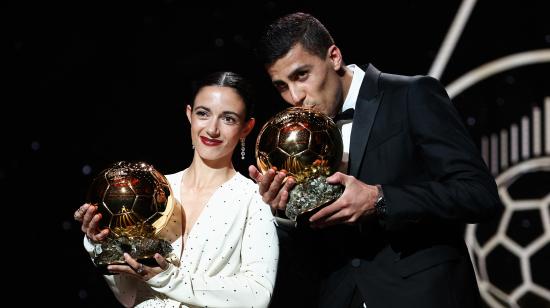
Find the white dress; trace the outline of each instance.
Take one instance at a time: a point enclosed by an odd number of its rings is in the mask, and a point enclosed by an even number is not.
[[[279,249],[274,219],[268,205],[263,202],[257,190],[257,185],[237,172],[232,178],[220,186],[212,195],[188,235],[179,267],[171,264],[168,269],[145,282],[136,279],[128,275],[106,275],[105,279],[117,298],[126,307],[268,307],[275,281]],[[167,176],[174,195],[179,201],[181,180],[183,171]],[[172,244],[175,253],[181,251],[181,237]],[[85,237],[84,246],[89,253],[93,255],[93,246]]]

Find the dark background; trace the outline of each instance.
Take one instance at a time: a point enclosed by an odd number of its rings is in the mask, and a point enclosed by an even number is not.
[[[322,4],[317,1],[198,2],[167,0],[163,1],[46,1],[40,2],[10,1],[2,11],[8,54],[2,104],[1,124],[3,144],[0,177],[3,200],[6,246],[2,249],[7,282],[27,295],[21,301],[63,307],[116,307],[117,303],[101,277],[94,269],[82,247],[82,232],[72,218],[74,211],[83,203],[87,187],[95,174],[117,160],[146,160],[164,174],[180,171],[189,164],[192,152],[185,110],[192,81],[205,74],[217,70],[235,70],[253,79],[258,90],[257,125],[248,141],[247,158],[244,163],[236,159],[236,167],[246,175],[246,167],[253,162],[253,143],[260,127],[271,114],[285,106],[275,92],[262,68],[252,57],[252,47],[264,26],[278,16],[300,10],[316,15],[332,33],[348,64],[372,63],[382,71],[409,75],[427,74],[461,1],[417,1],[397,0],[375,1],[339,1]],[[478,1],[441,79],[445,85],[484,63],[513,53],[550,47],[549,3],[545,1]],[[480,137],[509,126],[550,95],[550,65],[546,63],[507,71],[491,77],[457,96],[454,102],[478,145]]]

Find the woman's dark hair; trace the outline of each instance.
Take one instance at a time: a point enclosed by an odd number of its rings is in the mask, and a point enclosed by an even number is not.
[[[253,117],[254,105],[254,95],[252,85],[242,76],[236,73],[228,71],[218,71],[210,74],[196,83],[194,85],[191,105],[193,108],[194,99],[199,91],[204,87],[211,86],[228,87],[234,89],[243,100],[245,104],[245,119],[247,120]]]
[[[256,54],[259,60],[265,65],[271,65],[289,52],[289,51],[295,44],[299,43],[310,53],[324,59],[329,47],[335,43],[329,32],[319,20],[307,13],[297,12],[279,18],[269,25],[260,39],[256,50]]]

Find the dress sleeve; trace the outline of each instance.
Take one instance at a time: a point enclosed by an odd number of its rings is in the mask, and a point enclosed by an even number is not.
[[[122,274],[117,275],[104,275],[104,279],[106,280],[108,286],[111,290],[117,299],[123,306],[127,307],[131,307],[135,304],[137,285],[138,281],[134,278],[130,276]],[[94,250],[95,246],[85,235],[83,241],[85,250],[89,253],[91,259],[94,257]]]
[[[202,274],[186,274],[180,268],[174,267],[154,277],[147,282],[154,290],[167,296],[171,299],[191,305],[214,307],[267,307],[269,303],[274,286],[279,252],[277,236],[273,218],[269,206],[262,201],[260,195],[256,193],[252,198],[247,211],[245,225],[235,227],[242,230],[242,243],[240,253],[241,264],[240,269],[236,274],[230,276],[220,275],[209,276]]]

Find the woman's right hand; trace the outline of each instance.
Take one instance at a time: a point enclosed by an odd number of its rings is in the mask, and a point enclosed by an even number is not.
[[[109,231],[107,228],[99,231],[99,222],[102,217],[101,213],[97,213],[97,206],[86,203],[74,212],[74,219],[77,221],[82,223],[81,228],[82,232],[84,232],[88,239],[94,242],[101,241],[108,235]]]

